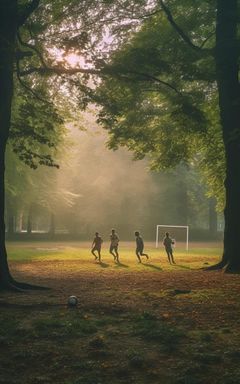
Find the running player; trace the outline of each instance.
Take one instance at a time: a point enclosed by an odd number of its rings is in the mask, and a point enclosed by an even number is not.
[[[110,240],[110,246],[109,251],[113,256],[115,261],[119,263],[119,255],[118,250],[119,238],[115,230],[116,229],[112,229],[111,231]]]
[[[141,237],[139,232],[137,231],[135,231],[136,243],[136,255],[138,259],[139,263],[141,263],[141,259],[140,256],[145,256],[148,260],[149,258],[148,254],[144,253],[143,254],[144,247],[144,243],[142,237]]]
[[[95,233],[95,238],[93,240],[91,252],[95,257],[95,260],[99,260],[100,263],[101,261],[101,246],[103,242],[102,238],[100,237],[98,232]],[[98,258],[97,255],[95,253],[96,250],[98,253]]]
[[[175,264],[175,262],[173,258],[173,255],[172,244],[174,244],[174,242],[172,238],[170,236],[168,232],[166,232],[163,240],[163,244],[165,248],[168,258],[170,264]]]

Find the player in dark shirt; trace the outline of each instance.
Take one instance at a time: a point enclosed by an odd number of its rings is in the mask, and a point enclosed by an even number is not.
[[[136,242],[136,255],[138,259],[139,263],[141,263],[141,259],[140,256],[145,256],[148,260],[149,258],[149,256],[145,253],[143,253],[144,247],[144,243],[142,237],[141,237],[139,232],[137,231],[135,232]]]
[[[101,261],[101,246],[103,241],[101,237],[100,237],[98,232],[96,232],[95,235],[95,237],[92,244],[92,248],[91,253],[95,256],[95,260],[97,260],[98,259],[100,263]],[[96,256],[95,251],[99,252],[98,253],[98,257]]]
[[[163,244],[165,248],[168,258],[170,264],[175,264],[175,262],[173,256],[172,244],[174,244],[174,241],[170,236],[168,232],[167,231],[163,240]]]
[[[118,251],[119,237],[115,230],[116,229],[112,229],[111,231],[110,238],[110,245],[109,252],[113,255],[114,259],[118,264],[119,262],[119,255]]]

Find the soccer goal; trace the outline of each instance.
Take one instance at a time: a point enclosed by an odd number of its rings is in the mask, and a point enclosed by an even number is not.
[[[165,232],[170,232],[171,239],[172,238],[174,238],[175,242],[181,242],[185,243],[186,250],[190,249],[189,248],[189,226],[183,226],[165,225],[157,225],[156,230],[156,248],[158,248],[159,244],[159,240],[160,238],[160,243],[165,235]]]

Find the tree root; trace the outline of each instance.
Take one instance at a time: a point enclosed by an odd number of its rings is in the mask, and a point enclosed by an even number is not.
[[[0,291],[6,291],[11,292],[22,293],[25,291],[19,287],[16,286],[16,285],[9,282],[5,282],[0,284]]]
[[[240,274],[240,267],[239,265],[235,266],[230,264],[228,264],[225,270],[225,273],[234,274]]]
[[[42,291],[49,290],[52,288],[41,286],[36,285],[27,283],[18,282],[14,280],[13,281],[13,285],[20,289],[21,290],[38,290]]]
[[[222,261],[214,265],[208,267],[202,268],[203,270],[207,271],[211,271],[224,270],[225,273],[238,274],[240,273],[240,265],[233,265],[230,263],[223,260]]]
[[[221,270],[225,268],[227,264],[226,262],[222,260],[222,261],[214,265],[207,267],[203,268],[203,270],[208,271]]]
[[[0,284],[0,290],[3,291],[8,291],[12,292],[23,293],[30,290],[35,290],[44,291],[52,289],[50,288],[26,283],[18,282],[13,279],[8,280],[10,281],[5,281]]]

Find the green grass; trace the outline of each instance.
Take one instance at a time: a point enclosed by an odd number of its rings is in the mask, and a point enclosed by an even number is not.
[[[132,247],[120,246],[120,265],[113,263],[113,258],[109,253],[107,248],[103,248],[102,253],[102,261],[101,268],[107,270],[116,270],[124,272],[130,270],[139,271],[160,272],[162,269],[167,270],[179,270],[183,269],[188,270],[201,268],[217,262],[221,256],[221,248],[191,248],[187,251],[182,249],[175,249],[174,254],[176,266],[169,265],[164,249],[148,248],[147,250],[150,256],[150,260],[148,263],[144,257],[142,259],[143,264],[138,264],[135,254],[135,244],[132,242]],[[99,265],[93,262],[93,257],[88,248],[84,247],[79,242],[79,249],[77,246],[71,247],[71,243],[50,243],[46,242],[41,244],[37,243],[8,243],[8,256],[10,261],[20,262],[39,261],[74,261],[78,262],[78,270],[90,270],[95,271],[99,270]]]
[[[164,323],[153,314],[145,311],[134,317],[131,313],[127,318],[120,315],[108,316],[105,323],[105,314],[93,313],[85,314],[81,311],[64,309],[53,312],[46,310],[39,313],[32,313],[28,311],[9,311],[4,314],[0,323],[7,343],[0,345],[1,362],[0,360],[1,376],[0,383],[44,383],[75,384],[79,383],[104,384],[138,383],[143,384],[154,383],[175,384],[183,383],[187,384],[211,382],[223,384],[238,383],[239,377],[238,360],[239,356],[236,349],[232,347],[233,339],[223,335],[218,330],[211,334],[211,341],[206,337],[207,333],[202,331],[191,332],[187,329],[180,329],[178,325]],[[109,325],[117,323],[119,334],[113,337]],[[7,321],[14,313],[15,320],[11,322]],[[220,343],[225,346],[220,349]]]
[[[70,316],[63,318],[57,314],[57,315],[45,317],[33,321],[32,325],[33,329],[33,333],[38,337],[54,337],[54,338],[58,337],[65,338],[69,339],[77,337],[82,337],[96,333],[98,329],[94,321],[85,319],[80,316]]]
[[[44,284],[49,284],[53,290],[20,294],[0,292],[0,384],[53,384],[189,384],[236,384],[240,382],[239,360],[240,352],[240,323],[238,314],[240,309],[239,290],[239,276],[225,275],[220,273],[197,271],[203,266],[209,265],[217,261],[221,253],[221,248],[194,248],[188,252],[175,249],[176,266],[169,265],[164,251],[153,248],[147,249],[151,257],[150,262],[138,265],[134,251],[134,244],[120,248],[121,265],[115,264],[107,249],[103,249],[103,265],[95,263],[90,252],[79,243],[73,246],[69,243],[40,243],[8,243],[9,260],[14,273],[23,280],[37,282],[44,280]],[[68,308],[66,304],[68,295],[76,293],[79,298],[79,305],[75,308]],[[174,288],[189,289],[189,293],[175,295]]]
[[[141,337],[145,340],[150,342],[154,342],[159,344],[163,350],[168,351],[172,351],[172,352],[176,349],[181,338],[184,337],[184,333],[182,330],[175,326],[168,324],[162,320],[157,318],[153,315],[147,312],[145,312],[139,316],[135,320],[133,330],[133,334]]]

